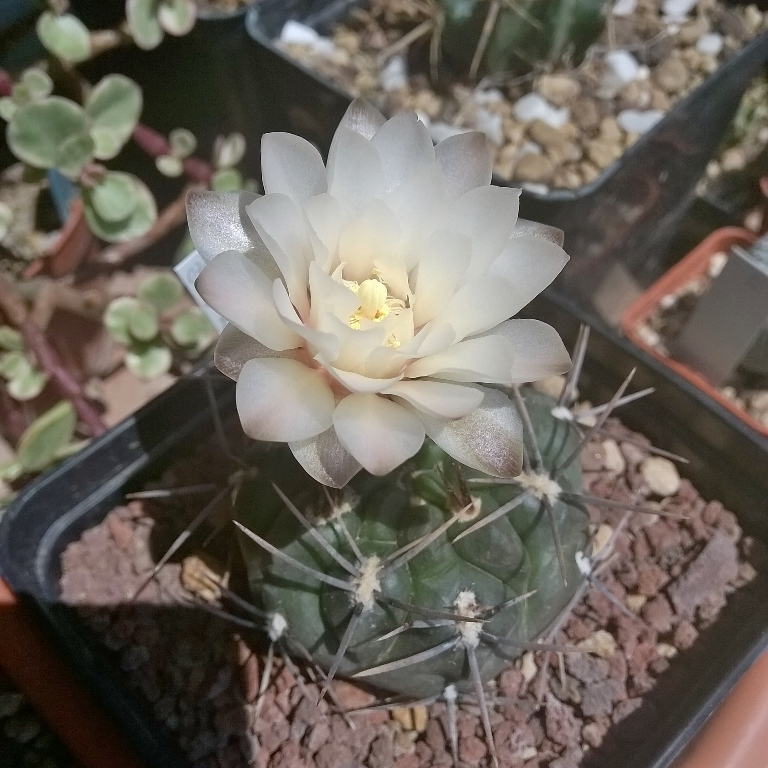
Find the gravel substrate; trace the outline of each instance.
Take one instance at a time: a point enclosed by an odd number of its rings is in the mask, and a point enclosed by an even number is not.
[[[251,764],[263,768],[422,768],[451,766],[445,705],[353,715],[354,731],[337,711],[308,699],[277,655],[270,685],[259,701],[259,683],[264,664],[264,638],[214,617],[188,602],[192,594],[208,599],[195,575],[201,567],[217,570],[234,552],[229,534],[219,534],[202,561],[199,541],[182,551],[183,560],[166,566],[133,605],[129,600],[158,557],[208,498],[187,497],[168,503],[133,501],[116,509],[66,549],[62,558],[61,599],[74,605],[109,650],[133,687],[143,696],[197,768],[240,768]],[[669,460],[648,454],[646,439],[611,419],[607,426],[615,437],[589,445],[582,456],[587,493],[612,499],[657,505],[659,510],[687,515],[685,520],[636,513],[617,539],[614,563],[600,578],[625,611],[595,588],[589,591],[561,632],[558,642],[578,645],[591,653],[565,655],[562,668],[556,655],[526,653],[491,686],[491,719],[502,766],[509,768],[576,768],[588,753],[596,757],[626,748],[655,726],[655,709],[641,705],[677,653],[685,652],[718,615],[732,591],[746,586],[767,563],[764,546],[742,533],[735,516],[717,502],[705,502]],[[222,479],[229,471],[213,446],[207,446],[194,457],[177,462],[159,482],[164,487]],[[460,759],[468,765],[484,765],[488,756],[476,705],[461,704],[458,721]],[[624,513],[590,508],[595,548],[603,547]],[[334,684],[339,701],[347,708],[367,706],[375,700],[371,694],[341,681]],[[316,698],[318,688],[308,681],[306,688]],[[236,566],[231,587],[237,589]]]

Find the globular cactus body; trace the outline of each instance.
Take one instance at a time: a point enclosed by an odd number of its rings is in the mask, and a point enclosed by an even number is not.
[[[495,644],[491,638],[528,643],[540,638],[565,607],[581,579],[575,554],[587,547],[588,517],[583,507],[554,499],[552,508],[566,566],[567,584],[562,580],[551,526],[542,501],[532,496],[498,519],[456,541],[461,533],[523,492],[521,484],[482,484],[489,476],[465,468],[461,477],[449,456],[430,442],[399,474],[380,478],[366,477],[355,484],[357,500],[321,521],[319,496],[311,491],[290,494],[298,509],[310,510],[315,504],[314,528],[348,561],[357,562],[343,525],[369,564],[356,579],[329,555],[276,494],[269,482],[269,468],[263,478],[242,488],[237,499],[237,518],[244,526],[298,562],[353,586],[354,592],[318,580],[242,536],[242,542],[252,593],[263,608],[286,617],[289,636],[298,640],[324,669],[330,668],[352,620],[355,624],[353,634],[337,674],[347,677],[419,654],[426,658],[397,669],[385,669],[364,679],[380,688],[419,699],[438,694],[451,684],[461,691],[472,690],[466,643],[472,645],[481,679],[486,682],[523,651],[511,644]],[[553,399],[531,389],[524,395],[544,464],[550,472],[572,453],[580,438],[571,424],[552,417]],[[405,564],[380,568],[395,552],[426,537],[460,511],[463,478],[479,511],[472,520],[458,520]],[[576,460],[556,480],[564,492],[581,490],[581,470]],[[434,615],[429,611],[487,617],[483,623],[464,624]],[[493,613],[484,611],[532,592],[530,596]]]

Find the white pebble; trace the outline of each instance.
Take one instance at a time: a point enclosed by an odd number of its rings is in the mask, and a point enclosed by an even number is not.
[[[528,182],[522,182],[520,185],[522,190],[536,194],[541,195],[546,195],[550,192],[550,187],[544,183]]]
[[[530,683],[539,671],[534,659],[534,655],[532,651],[528,651],[523,656],[520,670],[526,682]]]
[[[542,149],[539,144],[529,140],[526,140],[520,148],[517,154],[518,158],[528,154],[542,154]]]
[[[478,90],[473,93],[474,101],[479,105],[485,106],[491,104],[500,102],[504,100],[504,95],[498,89],[492,88],[485,90]]]
[[[334,43],[329,39],[321,36],[312,28],[294,20],[290,20],[286,22],[281,31],[280,38],[280,42],[285,45],[303,45],[309,47],[316,53],[325,56],[332,56],[336,50]]]
[[[577,647],[586,652],[594,654],[605,659],[612,657],[616,651],[617,645],[615,638],[610,633],[605,630],[597,630],[594,634],[590,636],[578,643]]]
[[[679,489],[681,481],[677,468],[672,461],[663,457],[652,456],[645,459],[640,466],[640,471],[648,486],[655,495],[665,497],[673,496]]]
[[[443,122],[435,122],[428,126],[429,128],[432,139],[437,143],[445,139],[468,132],[469,129],[459,127]]]
[[[605,53],[604,60],[610,71],[623,86],[637,79],[640,71],[640,65],[636,58],[629,52],[621,49],[618,49]]]
[[[711,278],[716,278],[722,271],[728,260],[728,255],[722,251],[717,253],[713,254],[710,260],[707,272]]]
[[[486,134],[489,140],[494,144],[498,146],[502,145],[504,141],[503,124],[503,118],[501,114],[494,113],[481,106],[477,111],[475,122],[475,127],[480,131]]]
[[[406,61],[404,56],[393,56],[387,63],[380,72],[379,78],[382,88],[388,92],[396,91],[406,87],[408,83],[408,74]]]
[[[619,113],[616,118],[618,123],[621,128],[629,133],[644,134],[663,118],[665,113],[661,110],[639,110],[627,109]]]
[[[606,470],[617,473],[623,473],[626,468],[626,462],[615,440],[611,439],[607,439],[602,443],[603,451],[603,465]]]
[[[697,5],[698,0],[664,0],[662,7],[662,14],[667,20],[681,22],[687,20],[688,15],[693,8]]]
[[[519,99],[513,107],[513,112],[516,119],[526,123],[539,119],[554,128],[559,128],[569,121],[570,111],[566,108],[559,109],[553,106],[538,93],[532,92]]]
[[[635,11],[637,4],[637,0],[616,0],[612,8],[612,15],[620,17],[630,16]]]
[[[699,38],[696,44],[696,48],[700,53],[713,56],[717,56],[721,51],[723,47],[723,40],[722,36],[716,33],[708,33]]]

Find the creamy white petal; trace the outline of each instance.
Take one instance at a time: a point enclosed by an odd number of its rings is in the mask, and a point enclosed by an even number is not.
[[[277,264],[284,278],[292,301],[302,317],[306,317],[308,312],[307,284],[308,264],[312,259],[313,253],[303,214],[297,205],[288,196],[281,194],[271,194],[259,198],[248,206],[247,211],[262,239],[269,249]]]
[[[326,192],[327,187],[325,166],[318,150],[304,138],[288,133],[276,132],[264,134],[261,143],[261,162],[263,186],[266,194],[279,193],[287,195],[299,203],[306,199]]]
[[[239,252],[230,251],[216,255],[206,266],[198,277],[195,284],[200,295],[208,305],[244,332],[271,349],[278,350],[292,349],[301,345],[301,338],[284,324],[275,307],[271,281],[255,264]]]
[[[377,259],[385,258],[397,249],[400,236],[400,231],[396,215],[380,200],[375,200],[363,210],[361,215],[346,226],[340,234],[338,252],[340,261],[344,264],[344,279],[361,281],[372,278],[372,272]]]
[[[257,264],[267,276],[274,279],[280,275],[279,270],[267,247],[263,242],[246,211],[246,207],[258,198],[256,194],[248,192],[238,192],[190,191],[186,197],[187,221],[191,237],[197,251],[206,262],[220,253],[227,251],[239,251]]]
[[[360,134],[370,141],[375,134],[386,121],[384,115],[368,101],[359,97],[353,100],[341,121],[340,125]]]
[[[432,234],[425,244],[416,270],[413,305],[415,326],[420,327],[437,315],[446,305],[454,293],[459,282],[464,275],[469,265],[472,252],[472,243],[468,237],[447,231],[439,231]]]
[[[424,441],[424,429],[418,419],[398,404],[375,394],[353,394],[341,401],[333,414],[333,423],[340,441],[353,457],[370,473],[379,476],[386,474],[417,453]]]
[[[386,339],[387,329],[379,323],[371,323],[369,328],[353,329],[344,321],[327,313],[320,317],[319,329],[332,334],[339,339],[340,351],[336,358],[325,358],[335,367],[364,374],[366,360],[373,350],[381,348]]]
[[[431,376],[452,381],[510,384],[514,349],[512,343],[502,335],[488,335],[483,337],[466,340],[453,345],[441,352],[420,359],[409,365],[405,372],[407,378],[411,379],[420,377]]]
[[[384,188],[383,173],[380,156],[369,140],[342,125],[337,129],[329,153],[327,169],[328,191],[342,203],[348,216],[358,215],[370,201],[381,196]]]
[[[379,273],[380,278],[387,286],[390,295],[403,300],[407,299],[411,294],[408,271],[402,258],[394,252],[391,252],[385,256],[378,256],[374,261],[374,267]]]
[[[563,230],[547,225],[520,218],[518,218],[511,237],[534,237],[546,240],[562,247],[564,243],[564,234]]]
[[[355,372],[343,370],[335,367],[326,359],[321,355],[317,355],[315,359],[340,383],[349,391],[355,393],[379,393],[391,386],[402,378],[402,374],[397,376],[384,379],[372,378]]]
[[[563,269],[569,258],[561,247],[550,241],[528,236],[511,238],[497,259],[491,264],[489,272],[504,277],[515,286],[525,303],[518,308],[515,313],[543,291]]]
[[[289,447],[294,456],[308,474],[323,485],[339,488],[344,487],[363,467],[349,454],[339,441],[334,428],[332,427],[324,432],[314,437],[301,441],[289,443]]]
[[[521,472],[523,449],[522,443],[523,435],[522,423],[517,411],[508,397],[500,391],[479,386],[473,386],[485,395],[480,406],[465,417],[455,420],[441,420],[429,416],[410,405],[405,405],[421,422],[428,436],[440,447],[459,462],[496,477],[513,477]]]
[[[404,357],[421,357],[439,352],[451,345],[456,340],[456,333],[449,322],[438,323],[430,322],[418,331],[411,341],[401,346],[397,351]]]
[[[450,199],[456,199],[471,189],[489,185],[492,177],[492,153],[486,134],[478,131],[471,131],[447,138],[437,144],[435,148],[435,156],[442,170]]]
[[[327,314],[333,315],[346,325],[349,317],[357,311],[360,302],[355,293],[345,285],[329,275],[314,261],[309,267],[309,283],[311,300],[310,321],[313,327],[320,329],[320,319],[322,315]]]
[[[422,166],[435,161],[435,152],[429,131],[413,111],[405,111],[387,121],[376,133],[370,143],[378,150],[381,160],[384,177],[384,194],[388,193],[396,188]]]
[[[272,350],[241,331],[232,324],[227,324],[218,339],[214,350],[214,362],[219,371],[233,380],[237,381],[244,364],[253,358],[291,358],[298,353],[291,350],[279,351]]]
[[[465,416],[478,407],[483,400],[483,393],[474,388],[439,381],[423,380],[416,381],[408,380],[398,381],[383,393],[401,398],[419,410],[432,417],[440,419],[457,419]]]
[[[296,360],[284,359],[254,359],[247,362],[241,370],[236,389],[236,404],[244,431],[251,437],[258,440],[282,442],[300,441],[320,434],[331,427],[335,401],[333,393],[320,372],[309,368]]]
[[[304,201],[303,208],[312,231],[324,248],[323,254],[318,253],[317,243],[313,240],[313,249],[316,260],[330,258],[330,265],[327,271],[331,271],[335,265],[338,242],[344,219],[341,203],[331,195],[326,193],[317,196]]]

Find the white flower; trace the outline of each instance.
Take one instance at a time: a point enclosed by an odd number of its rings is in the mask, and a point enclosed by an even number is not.
[[[495,476],[513,476],[521,471],[522,431],[519,416],[507,395],[483,384],[508,385],[540,379],[569,369],[570,359],[556,331],[535,320],[509,320],[553,280],[568,260],[549,228],[517,220],[519,190],[490,186],[492,161],[485,135],[474,132],[453,136],[433,147],[428,130],[411,111],[387,120],[366,101],[354,101],[335,134],[326,169],[317,150],[304,139],[280,132],[264,136],[262,145],[263,197],[244,192],[204,192],[189,194],[189,226],[196,248],[207,263],[196,284],[205,302],[230,321],[216,348],[216,366],[237,382],[236,403],[245,433],[258,440],[286,442],[303,467],[322,484],[343,487],[362,466],[374,475],[386,474],[419,451],[426,434],[457,460]]]

